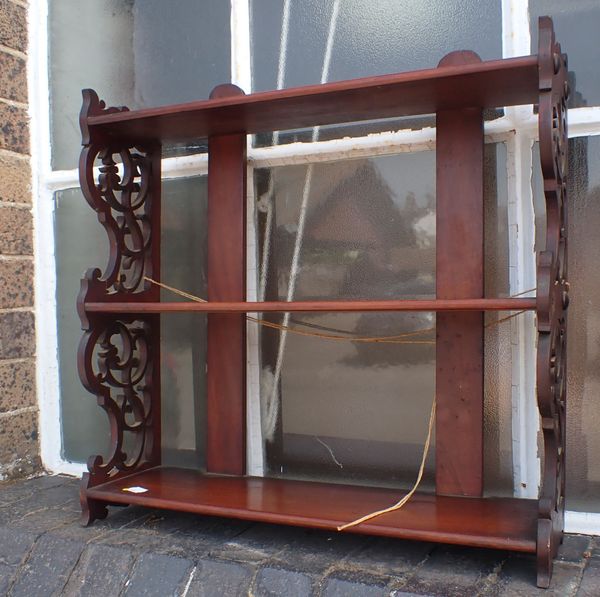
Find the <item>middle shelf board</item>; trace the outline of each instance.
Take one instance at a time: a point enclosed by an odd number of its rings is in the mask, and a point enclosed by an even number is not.
[[[337,526],[396,503],[404,494],[403,490],[268,478],[209,475],[194,470],[164,467],[157,467],[85,490],[87,497],[113,503],[130,504],[210,515],[315,528],[337,532]],[[535,553],[538,501],[512,498],[483,498],[439,496],[426,494],[416,494],[403,508],[352,528],[348,532],[518,551]],[[142,487],[143,493],[129,493],[125,488]]]
[[[133,144],[150,141],[181,142],[211,135],[222,135],[236,133],[256,133],[342,123],[434,113],[440,110],[473,107],[488,108],[537,103],[539,91],[538,56],[521,57],[436,68],[293,88],[220,98],[168,106],[94,115],[86,119],[92,137],[103,136],[112,139],[124,139]]]
[[[228,313],[283,312],[354,312],[419,311],[423,312],[452,311],[509,311],[536,310],[537,298],[481,298],[479,299],[442,299],[367,301],[301,301],[287,302],[283,301],[269,302],[139,302],[130,301],[125,302],[108,299],[102,302],[86,302],[84,306],[86,312],[109,313],[141,313],[189,312]]]

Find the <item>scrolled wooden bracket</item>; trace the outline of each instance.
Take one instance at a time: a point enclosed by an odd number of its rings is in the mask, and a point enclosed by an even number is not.
[[[108,416],[110,432],[110,454],[105,458],[96,455],[88,460],[88,472],[83,476],[80,494],[84,524],[105,517],[107,504],[86,498],[86,489],[160,463],[160,399],[159,346],[160,320],[158,315],[109,318],[86,312],[86,303],[96,299],[159,301],[159,289],[146,281],[144,277],[160,278],[160,144],[148,144],[142,148],[130,147],[121,141],[91,137],[87,117],[127,111],[127,108],[107,108],[94,91],[83,90],[83,104],[80,116],[83,144],[79,167],[82,192],[106,231],[109,239],[109,260],[104,269],[92,268],[85,273],[77,301],[77,308],[84,333],[78,349],[78,374],[85,388],[96,397],[98,403]]]
[[[566,57],[556,41],[551,19],[542,16],[539,21],[539,132],[540,154],[546,204],[546,247],[538,255],[537,276],[538,318],[537,394],[544,444],[544,454],[539,506],[537,549],[538,586],[546,588],[550,584],[553,561],[562,539],[564,524],[566,369],[567,316],[568,298],[567,265],[567,184],[568,162],[567,100],[569,94]]]

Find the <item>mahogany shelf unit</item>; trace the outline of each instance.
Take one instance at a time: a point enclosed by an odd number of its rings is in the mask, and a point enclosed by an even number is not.
[[[564,500],[567,272],[566,267],[567,62],[555,38],[551,19],[541,17],[538,55],[483,62],[472,51],[451,52],[433,69],[246,95],[234,85],[217,86],[209,100],[151,109],[107,108],[94,91],[85,89],[80,121],[83,143],[79,172],[83,193],[110,237],[110,259],[105,271],[90,268],[83,278],[77,306],[84,332],[77,355],[80,379],[109,416],[111,439],[110,455],[91,457],[80,488],[84,525],[107,515],[107,504],[132,504],[332,530],[345,523],[398,501],[398,490],[246,476],[246,313],[278,312],[427,311],[436,313],[436,481],[434,494],[416,493],[404,508],[350,528],[350,532],[537,553],[538,586],[549,587],[553,560],[563,534]],[[436,112],[436,298],[423,300],[246,302],[246,135],[251,133]],[[484,297],[483,108],[533,103],[538,105],[540,153],[547,215],[546,246],[538,255],[536,298],[498,298]],[[537,397],[544,442],[542,485],[538,500],[483,497],[483,357],[484,311],[535,311],[538,330]],[[161,145],[166,142],[190,140],[208,135],[208,294],[206,302],[161,302],[160,288],[147,278],[160,281]],[[193,312],[207,313],[207,399],[206,472],[161,466],[160,313]],[[140,493],[125,491],[134,485],[146,489]]]

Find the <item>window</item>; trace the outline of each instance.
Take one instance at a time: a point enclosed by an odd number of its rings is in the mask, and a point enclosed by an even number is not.
[[[363,1],[245,0],[164,3],[159,0],[94,2],[35,0],[31,10],[37,47],[36,110],[33,127],[38,191],[38,245],[55,251],[38,251],[38,323],[46,350],[40,356],[42,404],[42,454],[47,467],[57,471],[80,471],[89,453],[102,452],[106,418],[76,380],[75,349],[80,333],[74,304],[82,269],[92,262],[103,266],[104,234],[80,194],[75,168],[80,140],[77,119],[81,87],[94,87],[110,105],[151,106],[207,97],[214,85],[231,81],[250,91],[434,66],[445,53],[462,47],[476,50],[483,59],[529,54],[532,41],[527,22],[535,23],[539,14],[550,14],[577,76],[569,120],[574,154],[571,201],[571,374],[569,381],[567,508],[600,513],[596,487],[600,477],[593,396],[598,387],[598,309],[594,302],[600,279],[590,264],[595,250],[586,231],[596,229],[594,164],[600,154],[596,140],[600,127],[600,100],[592,72],[593,56],[583,45],[587,29],[600,15],[600,8],[588,0],[565,3],[543,0],[463,0],[399,3],[392,0]],[[432,276],[416,278],[396,250],[410,248],[421,270],[431,271],[429,249],[435,241],[429,221],[435,206],[433,180],[434,119],[425,117],[259,135],[250,140],[249,163],[255,183],[249,190],[249,296],[373,296],[390,291],[406,297],[433,293]],[[319,344],[319,354],[306,349],[309,339],[288,338],[282,353],[280,332],[250,333],[248,383],[250,473],[280,466],[301,475],[387,479],[393,464],[399,486],[416,472],[429,409],[427,402],[406,402],[407,410],[398,420],[390,419],[396,406],[389,398],[399,370],[409,374],[414,392],[432,393],[432,347],[395,353],[385,348],[358,350]],[[486,115],[486,207],[489,211],[486,250],[492,264],[485,281],[489,295],[517,294],[535,287],[535,220],[540,221],[535,153],[536,115],[529,105]],[[527,314],[491,329],[486,339],[486,485],[499,492],[514,491],[521,496],[536,495],[539,476],[533,315]],[[163,281],[201,296],[204,291],[204,209],[205,139],[191,145],[164,147]],[[177,315],[163,322],[163,381],[171,391],[162,422],[172,450],[188,453],[191,463],[202,461],[204,347],[201,317]],[[340,317],[320,316],[306,319],[311,325],[379,334],[383,325],[402,330],[426,325],[399,314],[386,320],[358,315]],[[261,405],[278,375],[282,384],[279,440],[263,449],[260,429]],[[356,425],[361,416],[352,395],[364,391],[358,383],[378,387],[380,421],[372,426]],[[325,387],[334,398],[328,415],[315,422],[309,405],[294,393],[295,382],[309,368],[308,392],[316,402]],[[580,530],[578,516],[570,514],[566,530]],[[342,194],[352,207],[340,211],[335,200]],[[352,448],[369,439],[371,453]],[[396,437],[408,442],[399,459]],[[303,224],[299,224],[303,196],[307,197]],[[591,518],[600,533],[600,517]],[[385,236],[392,223],[397,234]],[[49,51],[49,73],[43,67]],[[177,257],[186,253],[185,268]],[[194,406],[184,396],[197,396]]]

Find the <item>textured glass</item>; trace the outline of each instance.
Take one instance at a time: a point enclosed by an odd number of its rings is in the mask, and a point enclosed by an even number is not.
[[[538,33],[538,17],[547,15],[552,17],[557,39],[561,44],[563,52],[568,54],[569,79],[572,91],[569,101],[569,107],[575,107],[600,105],[600,79],[598,75],[598,64],[600,60],[600,47],[596,42],[600,25],[600,3],[596,0],[534,0],[530,0],[530,21],[532,45],[532,53],[537,53]]]
[[[431,313],[331,313],[327,314],[293,314],[288,324],[313,333],[363,337],[396,336],[430,328],[426,334],[401,338],[401,343],[382,343],[342,341],[290,334],[284,339],[279,331],[261,328],[261,400],[268,474],[404,486],[413,481],[419,466],[435,384],[435,316]],[[294,299],[337,299],[427,298],[435,296],[435,155],[433,151],[309,166],[289,166],[255,172],[261,262],[267,266],[259,277],[259,290],[268,300],[285,299],[290,292],[290,280],[295,280]],[[486,334],[485,426],[486,432],[486,484],[492,492],[512,491],[512,463],[509,419],[511,394],[509,332],[494,326]],[[490,265],[486,274],[486,292],[499,295],[508,293],[508,271],[505,152],[503,146],[486,146],[486,257]],[[303,235],[296,276],[290,275],[301,212],[301,197],[307,197]],[[432,448],[423,487],[432,486],[434,457]],[[281,323],[280,315],[269,319]]]
[[[52,135],[53,150],[52,157],[53,169],[76,168],[81,140],[78,121],[82,88],[94,88],[107,105],[126,105],[131,108],[138,108],[205,99],[216,84],[230,82],[230,2],[185,0],[170,2],[153,0],[50,0],[49,7],[50,66]],[[200,141],[190,147],[166,147],[166,155],[204,149]]]
[[[108,419],[92,395],[83,388],[77,374],[76,363],[77,346],[82,334],[75,306],[81,276],[87,268],[97,266],[104,268],[108,255],[108,240],[105,232],[79,190],[67,190],[55,194],[56,207],[55,222],[57,274],[57,302],[63,454],[67,460],[85,462],[91,454],[106,454],[108,449]],[[188,314],[170,314],[161,318],[162,430],[164,459],[167,463],[177,460],[178,464],[202,466],[204,454],[205,384],[205,317]],[[204,297],[206,288],[206,181],[204,177],[163,183],[162,229],[162,281]],[[164,296],[164,300],[180,300],[170,293]]]
[[[434,67],[446,53],[459,49],[475,50],[482,59],[502,58],[501,3],[496,0],[435,0],[430,2],[386,0],[345,0],[339,3],[339,12],[332,42],[331,60],[328,80],[333,81]],[[320,83],[334,0],[291,0],[287,46],[285,51],[284,87]],[[277,86],[278,65],[280,61],[280,41],[284,3],[279,0],[253,0],[251,4],[252,12],[252,37],[253,87],[255,91],[272,89]]]
[[[162,431],[163,463],[204,467],[206,411],[206,315],[193,313],[174,313],[161,316],[161,357]],[[161,278],[164,283],[200,297],[206,297],[207,221],[207,180],[205,176],[163,182],[162,209],[161,262]],[[161,299],[167,301],[181,301],[185,299],[167,290],[161,290]]]
[[[83,388],[77,372],[77,348],[82,335],[81,326],[76,310],[76,301],[82,275],[88,268],[106,265],[108,257],[108,243],[106,234],[78,188],[55,193],[55,230],[57,281],[56,294],[57,298],[58,344],[63,456],[67,460],[85,462],[92,454],[108,454],[109,434],[107,417],[97,404],[95,397]]]
[[[291,0],[287,44],[281,53],[284,5],[281,0],[253,0],[251,4],[253,91],[262,91],[276,88],[280,71],[282,87],[291,87],[319,83],[322,77],[327,44],[330,38],[331,56],[327,82],[435,67],[444,55],[454,50],[467,49],[476,51],[482,59],[502,58],[501,27],[501,3],[497,0],[436,0],[431,2],[387,0],[345,0],[340,3],[336,22],[330,37],[330,26],[334,0]],[[370,133],[435,125],[434,117],[430,116],[382,120],[358,125],[332,126],[321,128],[319,139],[362,135]],[[274,141],[271,135],[262,134],[255,137],[258,145],[310,140],[313,131],[305,129],[300,131],[287,131]],[[488,111],[485,116],[490,119],[498,115],[496,111]]]
[[[508,315],[504,312],[489,312],[485,314],[484,349],[484,484],[486,493],[494,495],[513,495],[512,441],[512,380],[511,325],[509,321],[498,322]],[[485,146],[484,182],[485,296],[509,296],[508,195],[506,169],[506,148],[504,144]]]
[[[597,406],[600,393],[600,267],[600,243],[597,238],[600,227],[600,137],[595,137],[570,139],[569,206],[569,251],[568,256],[570,291],[570,304],[568,312],[568,357],[566,479],[566,507],[571,510],[600,512],[600,411]],[[535,193],[541,195],[544,188],[538,187]]]

